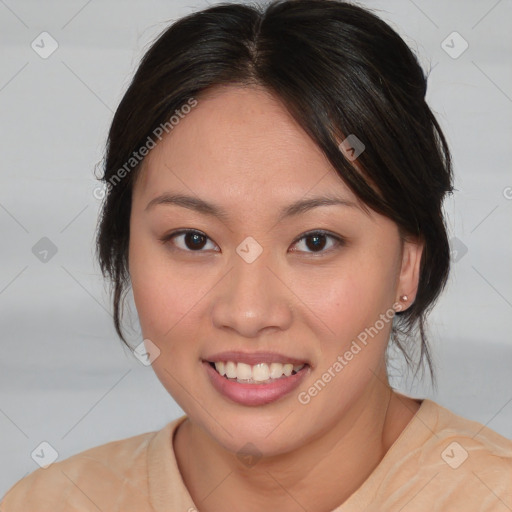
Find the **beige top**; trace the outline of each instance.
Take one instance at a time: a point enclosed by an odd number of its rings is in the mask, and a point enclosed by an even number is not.
[[[390,511],[397,512],[475,511],[482,512],[512,512],[512,441],[480,424],[457,415],[428,399],[424,399],[418,411],[365,482],[341,505],[332,512]],[[112,442],[92,448],[33,472],[11,487],[0,505],[0,512],[194,512],[201,509],[195,506],[179,472],[173,448],[172,437],[177,427],[187,416],[183,416],[166,425],[163,429]]]

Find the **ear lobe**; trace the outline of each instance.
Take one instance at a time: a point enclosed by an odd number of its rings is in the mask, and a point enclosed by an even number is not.
[[[424,249],[424,242],[421,240],[405,240],[403,243],[401,266],[397,290],[399,297],[407,296],[403,305],[402,311],[406,309],[414,302],[419,284],[421,257]]]

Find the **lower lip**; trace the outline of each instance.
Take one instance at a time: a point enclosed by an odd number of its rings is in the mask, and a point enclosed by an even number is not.
[[[309,372],[309,366],[306,366],[297,373],[288,377],[283,377],[272,382],[264,384],[247,384],[229,380],[225,377],[220,375],[208,362],[202,362],[215,389],[228,398],[237,403],[249,406],[257,406],[267,404],[278,400],[296,389]]]

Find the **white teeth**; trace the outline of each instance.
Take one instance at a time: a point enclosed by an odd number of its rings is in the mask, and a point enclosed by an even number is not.
[[[252,369],[250,365],[243,363],[238,363],[236,372],[237,374],[237,379],[244,380],[250,380],[252,377]]]
[[[216,364],[215,362],[215,367],[218,373],[223,376],[226,372],[225,371],[225,366],[224,362],[217,362]]]
[[[279,363],[271,363],[270,365],[266,363],[259,363],[255,365],[249,365],[245,363],[236,363],[231,360],[226,362],[215,362],[215,367],[218,373],[231,379],[235,379],[246,382],[250,381],[257,382],[264,382],[270,379],[278,379],[284,376],[289,377],[294,372],[300,371],[305,365],[294,365],[290,363],[283,364]]]
[[[270,373],[268,365],[264,363],[262,363],[255,365],[252,369],[252,379],[258,382],[265,381],[269,379],[269,373]]]
[[[276,379],[281,377],[283,373],[283,365],[279,363],[271,363],[270,368],[270,376],[271,378]]]
[[[236,363],[230,361],[225,364],[226,376],[229,378],[237,378],[237,367]]]

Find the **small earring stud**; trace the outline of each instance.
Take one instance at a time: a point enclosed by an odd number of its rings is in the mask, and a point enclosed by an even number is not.
[[[407,295],[404,295],[400,296],[400,301],[402,302],[406,302],[408,301],[408,297]]]

